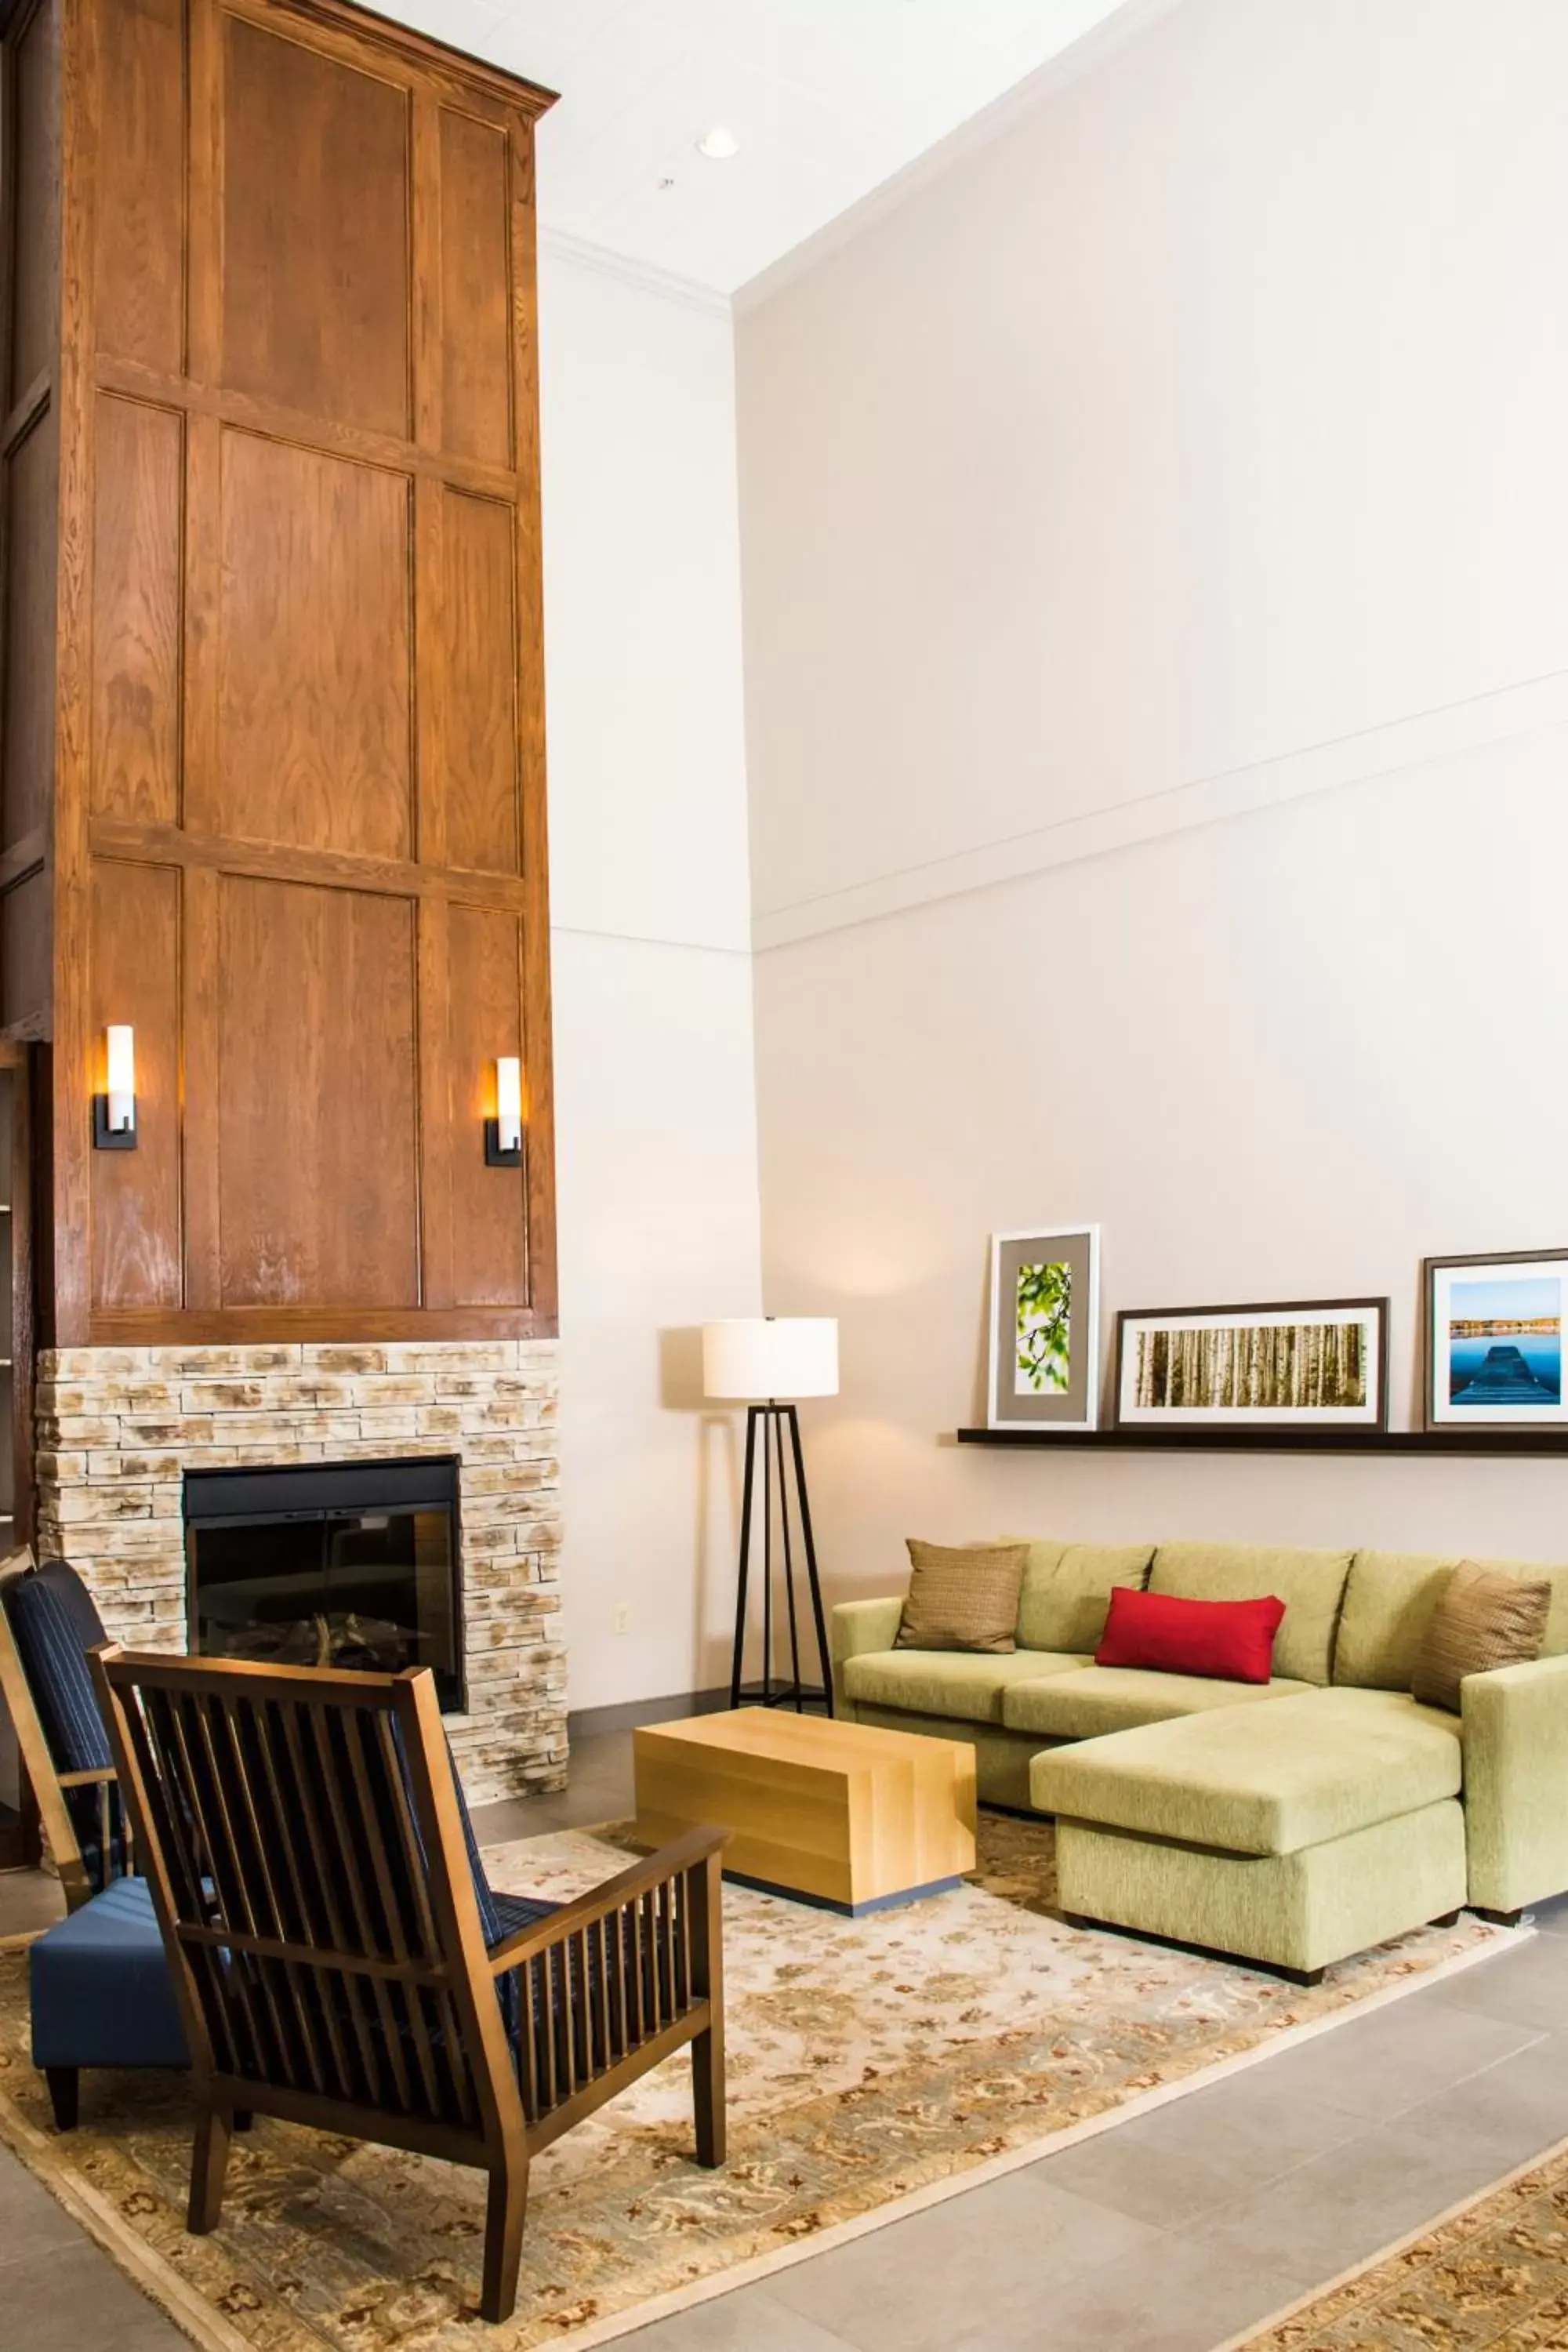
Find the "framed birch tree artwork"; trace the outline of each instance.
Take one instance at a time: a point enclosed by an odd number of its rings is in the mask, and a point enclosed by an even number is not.
[[[1380,1431],[1387,1426],[1387,1298],[1121,1312],[1116,1322],[1117,1426],[1180,1428],[1213,1425],[1356,1427]]]
[[[1099,1398],[1099,1227],[1081,1225],[992,1236],[987,1414],[992,1428],[1087,1430],[1096,1427]]]

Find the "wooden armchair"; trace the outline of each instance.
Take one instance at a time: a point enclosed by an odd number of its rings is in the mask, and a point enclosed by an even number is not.
[[[475,2166],[489,2176],[480,2314],[500,2322],[515,2307],[530,2158],[685,2043],[692,2044],[698,2161],[714,2167],[725,2158],[720,1831],[700,1830],[559,1908],[494,1895],[470,1864],[459,1798],[429,1670],[379,1675],[183,1659],[103,1648],[92,1663],[142,1867],[150,1882],[192,2054],[197,2107],[188,2227],[204,2233],[218,2221],[230,2130],[251,2110]],[[489,1934],[508,1917],[524,1917],[512,1933]]]

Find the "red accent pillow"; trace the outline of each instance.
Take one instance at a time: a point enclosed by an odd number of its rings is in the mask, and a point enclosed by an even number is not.
[[[1141,1668],[1251,1684],[1265,1684],[1270,1679],[1274,1640],[1287,1610],[1275,1596],[1242,1601],[1202,1601],[1120,1587],[1113,1588],[1105,1632],[1095,1655],[1096,1664]]]

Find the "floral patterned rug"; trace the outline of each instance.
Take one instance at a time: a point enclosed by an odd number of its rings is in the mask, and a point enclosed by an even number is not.
[[[1331,2290],[1244,2340],[1252,2352],[1541,2352],[1568,2345],[1568,2141],[1401,2246],[1376,2257]]]
[[[1054,1847],[1049,1823],[983,1814],[979,1870],[955,1892],[855,1920],[732,1885],[724,1891],[731,2158],[712,2174],[692,2162],[689,2056],[684,2051],[546,2151],[533,2165],[517,2315],[481,2338],[495,2352],[589,2346],[1037,2154],[1049,2139],[1192,2084],[1289,2033],[1330,2023],[1510,1939],[1467,1916],[1453,1929],[1426,1928],[1336,1968],[1310,1992],[1238,1965],[1065,1927],[1054,1914]],[[52,2132],[43,2084],[27,2061],[25,1954],[0,1952],[0,2134],[194,2341],[214,2352],[464,2352],[474,2346],[485,2184],[478,2172],[262,2118],[233,2145],[221,2227],[205,2239],[184,2231],[191,2129],[186,2086],[178,2075],[85,2075],[80,2128],[67,2137]],[[587,1890],[624,1865],[627,1844],[617,1826],[512,1843],[486,1853],[495,1885],[562,1898]]]

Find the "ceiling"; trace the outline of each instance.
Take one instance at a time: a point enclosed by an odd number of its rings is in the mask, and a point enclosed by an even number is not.
[[[1119,0],[379,0],[384,11],[563,94],[539,130],[540,212],[542,226],[724,294],[734,290],[1113,12]],[[721,122],[742,142],[732,160],[709,161],[695,142]]]

